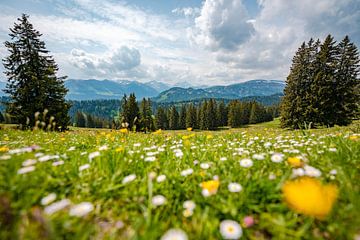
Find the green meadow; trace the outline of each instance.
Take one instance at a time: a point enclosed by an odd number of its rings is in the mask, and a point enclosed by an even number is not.
[[[360,157],[360,123],[356,122],[347,127],[292,131],[280,129],[277,121],[235,129],[214,131],[159,131],[149,134],[122,131],[100,130],[74,128],[64,133],[37,131],[18,131],[4,125],[0,131],[0,239],[168,239],[166,233],[169,229],[181,229],[183,235],[173,235],[174,239],[224,239],[220,223],[225,220],[234,220],[241,228],[241,239],[358,239],[360,232],[360,199],[359,195]],[[330,210],[321,217],[315,215],[304,213],[284,200],[283,186],[285,182],[304,176],[316,179],[325,185],[336,186],[338,193]],[[326,204],[319,199],[320,208]],[[230,234],[234,229],[225,229]],[[288,159],[295,159],[295,164]]]

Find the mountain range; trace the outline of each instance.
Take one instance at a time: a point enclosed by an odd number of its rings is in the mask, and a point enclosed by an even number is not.
[[[237,99],[252,96],[268,96],[282,93],[285,86],[285,82],[278,80],[252,80],[240,83],[225,86],[199,87],[174,87],[165,83],[154,81],[143,83],[135,81],[123,80],[118,81],[106,80],[97,80],[93,79],[85,80],[80,80],[70,79],[64,82],[69,91],[66,98],[70,100],[85,100],[108,99],[118,99],[122,98],[124,94],[134,93],[138,99],[151,97],[154,102],[162,103],[171,102],[176,102],[196,100],[207,98],[226,99]],[[4,89],[6,84],[5,82],[0,82],[0,89]],[[5,94],[2,91],[0,96]]]

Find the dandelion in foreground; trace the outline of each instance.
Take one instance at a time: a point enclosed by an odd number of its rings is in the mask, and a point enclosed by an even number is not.
[[[206,197],[216,194],[220,183],[218,180],[212,180],[204,182],[203,181],[200,185],[202,188],[202,194],[205,198]]]
[[[47,205],[53,202],[53,200],[54,202],[56,198],[56,194],[54,193],[52,193],[48,195],[41,199],[41,204],[43,205]]]
[[[125,179],[122,180],[122,184],[126,184],[131,182],[136,179],[136,175],[135,174],[131,174],[129,175],[123,178]]]
[[[71,204],[70,200],[66,199],[64,199],[57,202],[53,203],[46,207],[45,206],[44,212],[49,215],[53,214],[58,211],[59,211],[67,207]]]
[[[174,229],[176,228],[168,230],[163,236],[162,236],[160,240],[188,240],[187,234],[182,230],[180,229]]]
[[[234,193],[242,191],[242,186],[238,183],[229,183],[228,188],[229,191]]]
[[[271,161],[277,163],[279,163],[283,161],[284,155],[285,154],[279,153],[274,153],[271,157]]]
[[[31,172],[35,170],[35,166],[29,166],[21,168],[16,172],[19,174],[23,174]]]
[[[285,182],[282,188],[284,199],[288,206],[297,212],[300,213],[311,216],[313,216],[319,219],[324,219],[330,212],[336,200],[338,194],[338,190],[337,186],[329,184],[328,185],[324,185],[317,179],[309,177],[303,177],[290,181]]]
[[[93,211],[94,207],[92,203],[88,202],[83,202],[81,203],[76,205],[72,207],[71,208],[69,214],[71,216],[81,217],[85,216],[92,211]]]
[[[288,164],[293,167],[301,167],[303,166],[303,162],[301,161],[300,157],[289,157],[287,160]]]
[[[166,198],[162,195],[157,195],[153,197],[152,200],[152,205],[155,206],[160,206],[166,203]]]
[[[235,221],[231,220],[223,220],[220,224],[220,232],[224,240],[225,239],[239,239],[242,235],[242,229],[240,225],[240,224]]]
[[[244,160],[240,160],[240,165],[245,168],[249,168],[253,166],[253,161],[250,159],[242,159]]]

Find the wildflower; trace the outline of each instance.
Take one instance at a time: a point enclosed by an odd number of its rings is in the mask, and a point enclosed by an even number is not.
[[[116,148],[115,151],[116,152],[120,152],[124,151],[124,148],[120,146],[121,147]]]
[[[53,159],[57,159],[61,158],[57,155],[43,155],[45,156],[41,156],[38,160],[40,162],[45,162]]]
[[[0,147],[0,152],[8,152],[9,150],[9,148],[5,146],[1,146],[3,147]]]
[[[182,230],[180,229],[174,229],[176,228],[168,230],[163,236],[162,236],[160,240],[188,240],[187,234]]]
[[[305,174],[305,172],[303,168],[296,168],[292,170],[292,175],[293,177],[297,177],[304,176]]]
[[[210,166],[210,164],[206,163],[201,163],[200,166],[200,168],[204,169],[208,169]]]
[[[253,166],[253,161],[250,159],[244,159],[240,161],[240,165],[245,168],[249,168]]]
[[[191,200],[188,200],[183,203],[183,208],[188,209],[193,211],[194,210],[196,206],[195,202]]]
[[[243,226],[246,228],[248,228],[254,225],[255,222],[253,217],[251,216],[247,216],[243,218]]]
[[[23,174],[31,172],[35,170],[35,166],[29,166],[21,168],[16,172],[19,174]]]
[[[228,159],[226,157],[222,157],[221,156],[220,161],[226,161]]]
[[[303,164],[300,158],[298,157],[289,157],[287,160],[288,163],[293,167],[302,167],[303,165]]]
[[[156,178],[156,173],[154,172],[150,172],[148,175],[149,179],[152,180]]]
[[[296,212],[315,217],[319,219],[323,219],[329,214],[336,199],[338,194],[338,188],[334,185],[323,185],[318,179],[307,177],[302,177],[292,181],[286,181],[282,188],[284,198],[289,207],[295,210]]]
[[[265,159],[265,155],[263,154],[254,154],[253,157],[254,159],[259,160],[264,160]]]
[[[52,193],[48,195],[41,199],[41,204],[43,205],[47,205],[54,201],[56,198],[56,194],[54,193]]]
[[[136,175],[135,174],[131,174],[129,175],[123,178],[125,179],[122,180],[122,184],[126,184],[131,182],[136,179]]]
[[[188,126],[187,131],[192,131],[193,130],[190,126],[189,128]]]
[[[160,206],[166,203],[166,198],[162,195],[157,195],[153,197],[152,200],[152,205],[156,206]]]
[[[185,209],[184,211],[183,209],[183,216],[187,218],[188,217],[192,216],[193,215],[193,211],[189,209]]]
[[[25,160],[22,164],[23,167],[25,167],[33,165],[37,163],[37,160],[31,159],[27,159],[29,160]]]
[[[236,221],[230,220],[223,220],[220,224],[220,232],[223,238],[226,239],[239,239],[242,235],[242,229],[240,225]]]
[[[154,156],[149,156],[145,158],[144,161],[147,162],[152,162],[156,160],[156,157]]]
[[[307,165],[305,166],[304,167],[305,175],[312,177],[320,177],[321,175],[321,171],[311,166]]]
[[[179,149],[175,149],[174,152],[176,157],[180,157],[179,158],[183,156],[183,152]]]
[[[57,202],[53,203],[46,207],[45,206],[44,212],[49,215],[50,215],[67,207],[71,204],[70,200],[66,199],[64,199]]]
[[[216,194],[220,183],[218,180],[211,180],[209,181],[203,182],[199,185],[202,187],[202,195],[206,197]]]
[[[242,191],[242,186],[240,184],[236,183],[229,183],[228,188],[229,191],[234,193]]]
[[[184,170],[181,172],[181,176],[187,176],[192,174],[193,173],[193,169],[189,168],[189,169]]]
[[[159,175],[156,179],[156,180],[158,183],[162,182],[166,180],[166,176],[164,175]]]
[[[64,164],[64,161],[62,160],[54,162],[53,161],[52,166],[59,166]]]
[[[80,165],[79,170],[80,172],[89,168],[90,168],[90,165],[89,164],[85,164],[81,166]]]
[[[76,149],[75,146],[73,146],[69,148],[68,151],[74,151]]]
[[[335,148],[329,148],[328,150],[331,152],[337,152],[337,149]]]
[[[349,139],[354,141],[358,140],[358,135],[353,135],[349,136]]]
[[[119,132],[124,133],[128,133],[128,129],[127,128],[123,128],[119,130],[121,131]]]
[[[163,130],[159,129],[157,130],[152,134],[158,135],[162,133],[162,131]]]
[[[273,144],[269,142],[265,142],[267,143],[264,143],[264,147],[266,148],[270,148],[272,145]]]
[[[332,175],[336,175],[337,174],[337,170],[336,169],[332,169],[329,173]]]
[[[270,173],[268,177],[269,180],[272,180],[276,179],[276,175],[274,173]]]
[[[279,163],[283,161],[284,155],[281,153],[274,153],[271,157],[271,161],[277,163]]]
[[[100,156],[100,152],[97,151],[95,152],[90,153],[88,157],[89,161],[93,161],[91,160],[94,159],[96,157]]]
[[[108,146],[104,145],[100,147],[99,146],[99,151],[101,151],[108,150]]]
[[[94,207],[92,203],[88,202],[83,202],[81,203],[76,205],[72,207],[71,208],[69,214],[71,216],[82,217],[86,215],[92,211],[93,211]]]

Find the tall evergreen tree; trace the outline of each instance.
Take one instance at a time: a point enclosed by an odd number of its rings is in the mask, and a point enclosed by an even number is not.
[[[128,112],[128,119],[129,129],[133,130],[136,129],[136,131],[140,131],[139,126],[139,120],[140,116],[138,104],[136,100],[136,97],[134,93],[133,93],[129,95],[128,104],[128,108],[127,106]]]
[[[197,122],[197,111],[194,105],[192,103],[188,106],[186,114],[186,128],[192,128],[194,129],[198,127]]]
[[[156,117],[156,128],[164,130],[169,129],[169,125],[167,116],[166,111],[163,107],[159,107],[157,110]]]
[[[170,108],[169,117],[169,129],[173,130],[177,130],[178,128],[179,119],[179,115],[177,110],[175,106],[173,106]]]
[[[154,119],[152,114],[151,103],[150,99],[143,98],[142,103],[141,101],[140,116],[140,129],[146,132],[155,130],[155,126]]]
[[[200,119],[199,128],[202,130],[208,130],[209,128],[208,110],[208,102],[206,100],[201,104],[200,113]]]
[[[86,119],[83,112],[78,111],[75,116],[75,125],[78,127],[86,127]]]
[[[4,91],[9,95],[11,100],[7,105],[7,112],[19,123],[25,128],[27,128],[35,126],[35,113],[40,113],[39,119],[42,119],[46,125],[50,124],[51,119],[55,118],[56,128],[54,123],[53,129],[60,130],[66,130],[70,119],[68,115],[69,104],[65,102],[65,97],[67,90],[64,85],[64,79],[67,77],[56,77],[58,67],[53,58],[46,49],[44,41],[40,40],[41,35],[33,26],[29,21],[27,15],[23,14],[10,30],[11,41],[6,41],[5,45],[10,53],[3,61],[8,79],[7,89]]]
[[[226,126],[227,124],[227,115],[228,115],[226,106],[224,102],[225,101],[221,101],[218,105],[217,110],[217,116],[218,124],[216,125],[221,126]]]
[[[185,129],[186,127],[186,106],[187,105],[183,104],[180,109],[179,122],[178,128],[181,129]]]

